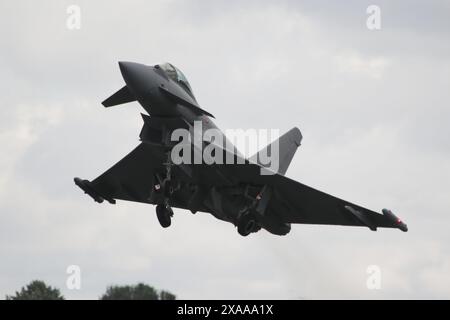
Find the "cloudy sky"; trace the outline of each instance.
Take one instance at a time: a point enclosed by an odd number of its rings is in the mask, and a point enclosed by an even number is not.
[[[314,1],[187,1],[0,1],[0,85],[0,297],[12,293],[34,278],[60,288],[68,299],[96,299],[111,284],[131,284],[141,281],[176,293],[179,298],[349,299],[450,298],[450,42],[450,5],[449,1]],[[142,122],[137,102],[105,110],[100,102],[124,85],[117,64],[120,59],[150,64],[170,61],[186,74],[202,107],[217,116],[216,124],[223,129],[242,128],[274,128],[284,132],[297,125],[305,136],[286,176],[378,211],[387,206],[408,223],[409,233],[383,229],[373,233],[365,228],[295,225],[288,236],[278,237],[263,231],[243,239],[234,227],[205,214],[176,210],[171,228],[161,229],[152,206],[118,201],[117,205],[95,203],[73,184],[73,176],[94,179],[137,145]],[[82,275],[82,290],[66,289],[66,267],[78,264]],[[381,7],[381,30],[368,30],[366,9],[371,3]],[[81,30],[68,30],[66,8],[73,3],[81,8]],[[381,289],[367,289],[368,267],[375,264],[381,271]]]

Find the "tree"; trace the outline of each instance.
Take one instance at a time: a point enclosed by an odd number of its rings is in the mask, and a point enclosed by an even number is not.
[[[158,294],[157,290],[150,286],[142,283],[138,283],[137,285],[131,285],[119,286],[117,285],[109,286],[104,294],[100,298],[100,300],[175,300],[176,296],[171,293],[167,291],[162,291]]]
[[[159,294],[159,299],[162,300],[176,300],[176,296],[173,294],[167,291],[162,290]]]
[[[61,294],[59,290],[46,285],[45,282],[38,280],[34,280],[24,287],[21,288],[20,292],[16,291],[15,295],[10,296],[6,295],[6,300],[64,300],[64,298]]]

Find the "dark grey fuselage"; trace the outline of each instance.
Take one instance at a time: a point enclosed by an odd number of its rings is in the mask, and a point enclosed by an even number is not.
[[[180,82],[175,81],[169,77],[159,65],[151,66],[130,62],[119,62],[121,72],[127,86],[136,99],[140,104],[152,117],[173,118],[181,118],[191,125],[195,121],[201,121],[201,125],[202,133],[209,129],[218,129],[209,116],[199,107],[195,97],[189,87]],[[239,214],[248,203],[248,199],[243,196],[244,191],[242,187],[236,188],[219,188],[207,185],[202,187],[203,197],[203,203],[216,218],[236,224]],[[284,234],[290,231],[290,224],[281,223],[275,216],[271,217],[260,217],[260,223],[277,234]],[[183,104],[165,93],[166,90],[173,93],[182,99]],[[233,145],[222,132],[223,142],[227,141],[227,146]],[[237,149],[233,146],[232,150],[237,153]]]

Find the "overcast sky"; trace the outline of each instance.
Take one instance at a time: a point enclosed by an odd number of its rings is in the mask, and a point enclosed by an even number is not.
[[[143,282],[174,292],[180,298],[262,298],[266,299],[361,298],[450,298],[450,41],[450,2],[442,1],[292,1],[189,1],[0,1],[0,88],[0,297],[10,294],[35,278],[60,288],[66,297],[96,299],[108,285]],[[245,128],[288,130],[298,125],[304,137],[286,176],[377,211],[387,206],[408,224],[408,234],[390,228],[371,233],[370,229],[329,226],[294,225],[290,234],[281,238],[262,231],[243,239],[233,226],[204,213],[195,214],[176,209],[171,228],[161,229],[153,206],[120,201],[115,205],[95,203],[72,183],[75,176],[93,180],[137,145],[142,122],[139,112],[144,110],[136,103],[106,109],[99,103],[124,85],[118,66],[119,59],[149,64],[169,61],[185,72],[202,107],[214,114],[221,129]],[[82,275],[82,290],[66,289],[66,267],[78,264]],[[366,26],[367,6],[376,3],[381,9],[381,30],[371,31]],[[81,7],[81,30],[68,30],[66,8],[73,3]],[[381,268],[381,290],[369,290],[366,284],[370,264]]]

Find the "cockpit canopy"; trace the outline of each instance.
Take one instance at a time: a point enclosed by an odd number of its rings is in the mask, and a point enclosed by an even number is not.
[[[164,63],[159,65],[159,66],[167,75],[170,78],[174,81],[183,85],[188,89],[191,94],[192,90],[190,85],[187,79],[183,73],[177,68],[171,64],[169,63]]]

